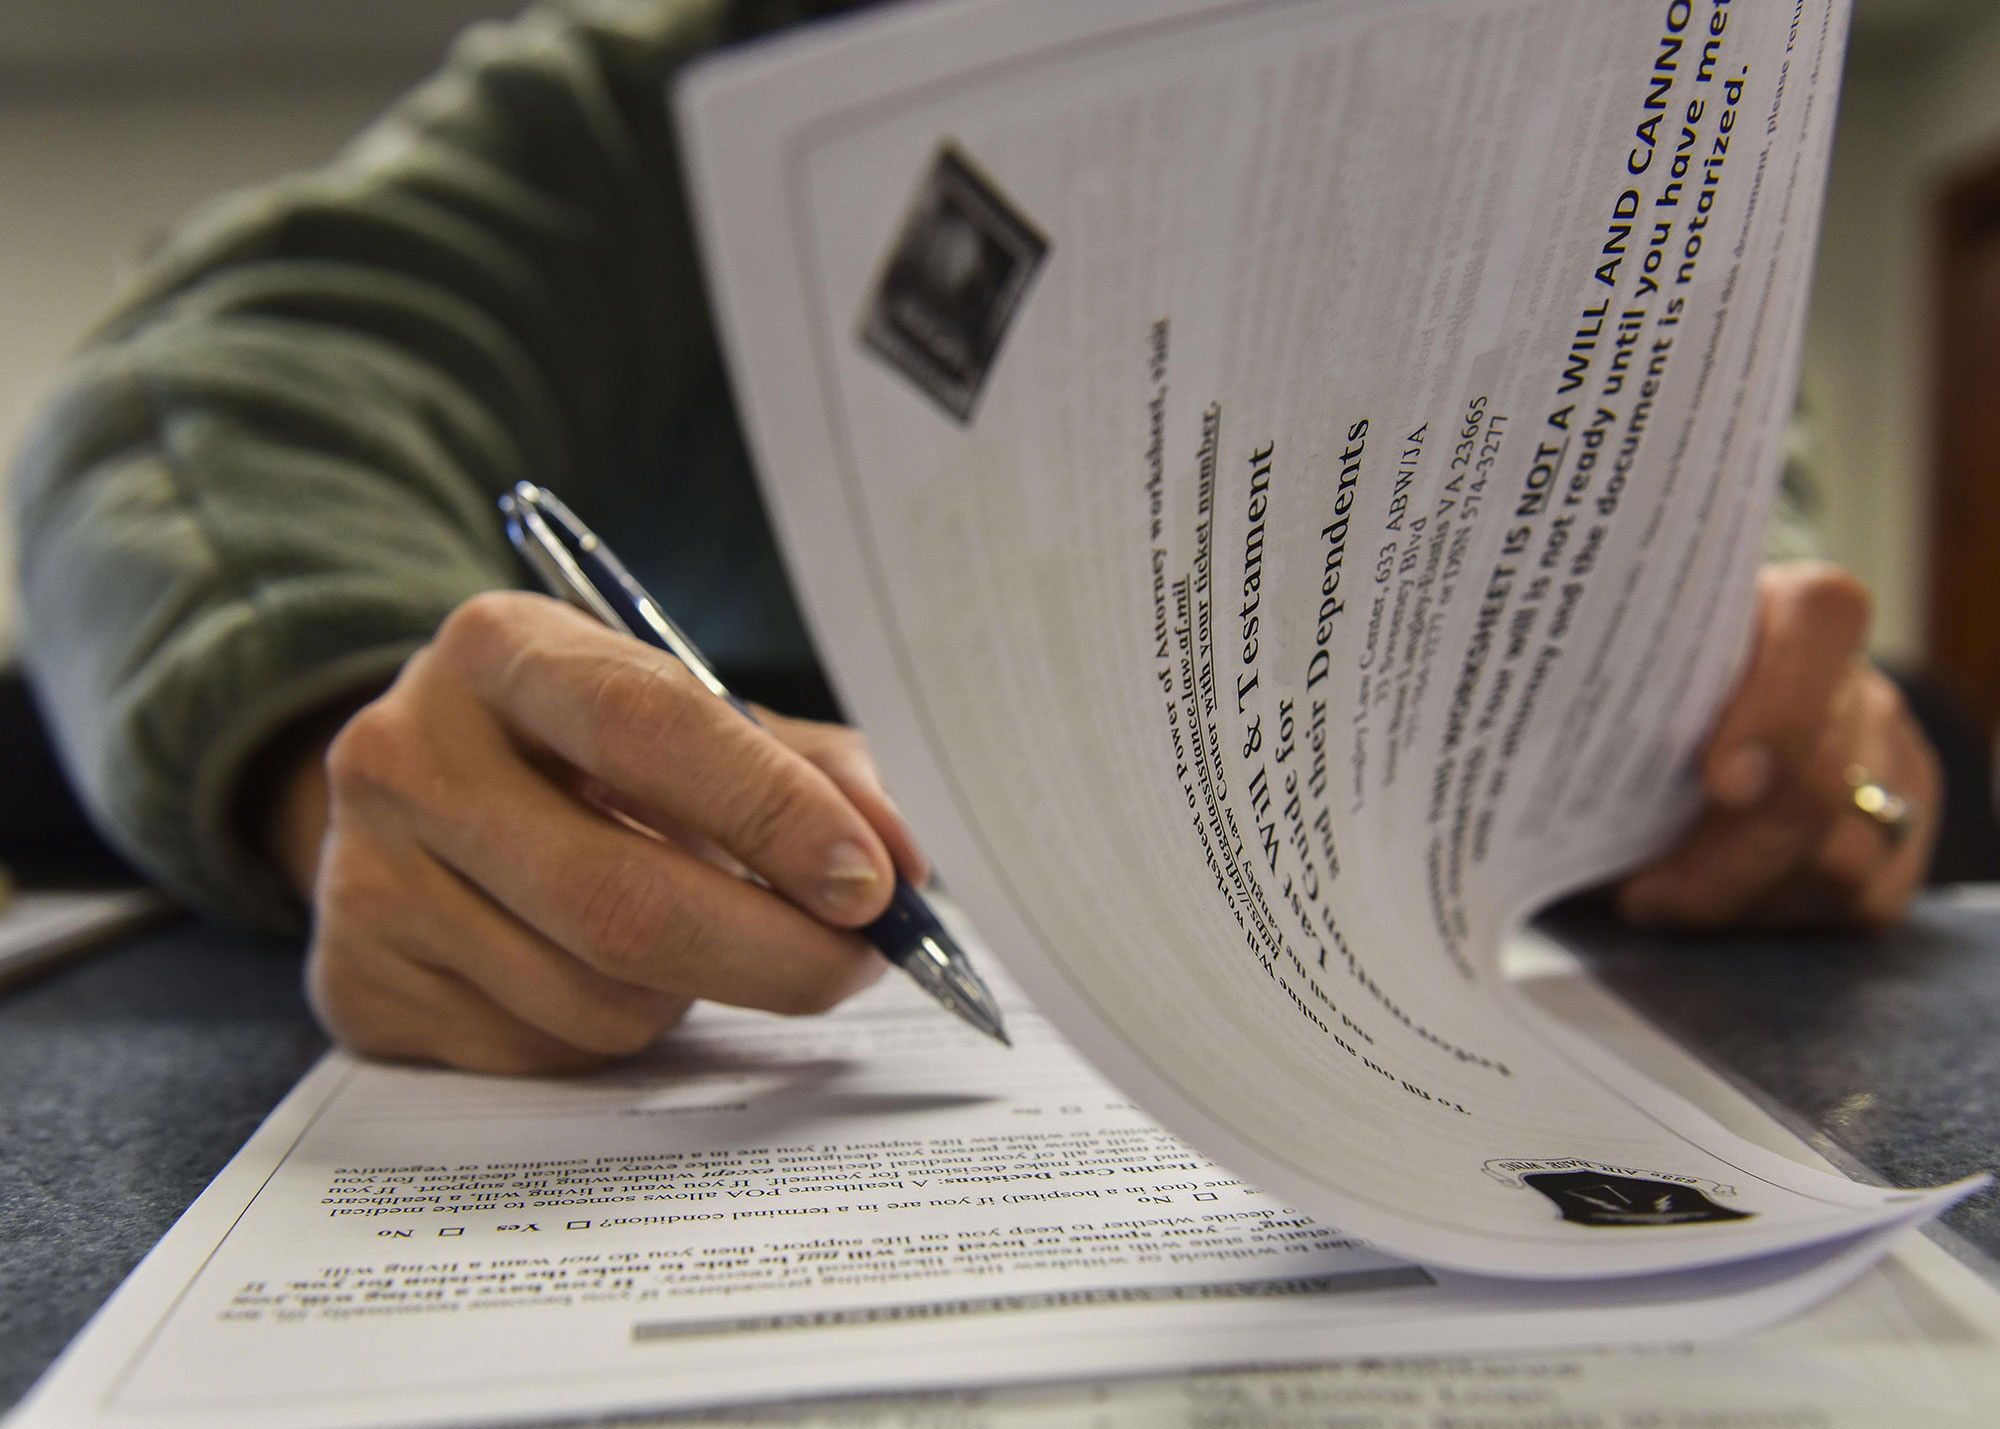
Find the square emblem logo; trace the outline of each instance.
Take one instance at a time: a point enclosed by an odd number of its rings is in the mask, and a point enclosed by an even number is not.
[[[1595,1227],[1645,1227],[1751,1219],[1750,1213],[1719,1205],[1697,1187],[1653,1179],[1587,1170],[1566,1172],[1541,1172],[1524,1175],[1522,1181],[1554,1202],[1566,1222]]]
[[[1048,252],[1049,242],[954,146],[942,147],[916,194],[868,303],[859,337],[863,345],[916,385],[953,419],[967,425],[1006,334]]]

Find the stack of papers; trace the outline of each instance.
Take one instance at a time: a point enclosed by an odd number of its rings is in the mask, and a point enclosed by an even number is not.
[[[2000,1293],[1917,1237],[1873,1270],[1881,1237],[1672,1275],[1576,1282],[1511,1282],[1423,1266],[1364,1243],[1235,1178],[1167,1134],[1074,1055],[1014,989],[1003,986],[1013,1054],[944,1017],[906,981],[892,978],[828,1018],[799,1022],[705,1006],[671,1042],[625,1069],[571,1082],[506,1079],[380,1066],[332,1053],[286,1100],[60,1361],[9,1429],[269,1429],[552,1422],[845,1394],[1061,1384],[1000,1399],[994,1423],[1102,1409],[1111,1424],[1177,1423],[1235,1382],[1252,1398],[1298,1383],[1359,1410],[1384,1393],[1464,1408],[1480,1385],[1501,1404],[1784,1410],[1799,1422],[1866,1423],[1869,1406],[1967,1413],[2000,1393]],[[1521,984],[1593,1037],[1619,1043],[1749,1134],[1766,1161],[1811,1154],[1542,945]],[[1356,1366],[1315,1375],[1103,1386],[1117,1377],[1639,1342],[1718,1346],[1663,1355]],[[1844,1296],[1773,1340],[1743,1338],[1852,1281]]]
[[[1888,1192],[1756,1153],[1673,1095],[1520,1007],[1499,974],[1499,950],[1526,910],[1664,852],[1701,806],[1693,761],[1737,672],[1792,399],[1847,16],[1838,0],[1774,8],[1594,0],[1325,0],[1321,3],[1011,0],[872,14],[698,68],[677,95],[704,252],[759,472],[823,654],[954,893],[1063,1036],[1172,1134],[1289,1204],[1420,1264],[1513,1278],[1629,1277],[1778,1256],[1847,1254],[1963,1193]]]
[[[1846,16],[1839,0],[1762,7],[1621,0],[974,0],[873,12],[703,66],[676,96],[717,312],[767,497],[841,692],[1002,967],[1013,1052],[983,1043],[895,980],[829,1019],[797,1023],[711,1007],[620,1073],[533,1083],[326,1060],[290,1097],[72,1349],[23,1414],[21,1426],[457,1425],[1320,1361],[1650,1342],[1731,1341],[1855,1285],[1759,1392],[1754,1348],[1691,1388],[1653,1359],[1580,1374],[1584,1407],[1845,1412],[1879,1391],[1938,1411],[1991,1401],[1994,1297],[1932,1252],[1888,1248],[1967,1189],[1893,1190],[1848,1181],[1594,1003],[1572,969],[1510,980],[1500,954],[1525,909],[1661,851],[1699,807],[1691,761],[1735,675],[1792,392]],[[1411,1393],[1460,1408],[1471,1371],[1408,1369]],[[1133,1423],[1201,1389],[1118,1390]],[[1365,1407],[1371,1381],[1357,1368],[1310,1382]]]

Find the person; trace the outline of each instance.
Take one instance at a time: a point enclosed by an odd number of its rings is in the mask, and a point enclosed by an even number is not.
[[[87,804],[129,857],[193,905],[265,929],[310,929],[307,990],[328,1031],[361,1052],[502,1072],[580,1069],[648,1044],[699,998],[801,1014],[834,1005],[884,969],[855,931],[884,908],[895,870],[921,881],[926,866],[857,735],[831,724],[772,716],[760,730],[705,693],[678,664],[524,591],[494,515],[494,497],[524,477],[548,484],[631,554],[661,553],[644,577],[729,674],[808,667],[811,654],[756,498],[704,304],[661,82],[697,52],[838,6],[713,0],[554,0],[462,36],[444,66],[327,167],[219,202],[177,233],[82,351],[25,450],[15,482],[31,669]],[[1647,923],[1894,919],[1920,881],[1936,810],[1935,767],[1897,695],[1861,656],[1867,600],[1851,576],[1809,564],[1770,568],[1759,583],[1757,649],[1701,765],[1712,806],[1679,849],[1620,885],[1621,907]],[[1900,838],[1853,811],[1854,771],[1906,795],[1913,814]]]

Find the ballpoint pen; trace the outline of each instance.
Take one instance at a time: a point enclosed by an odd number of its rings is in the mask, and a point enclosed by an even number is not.
[[[757,724],[755,713],[723,684],[703,655],[601,541],[550,492],[524,480],[499,500],[510,541],[551,592],[607,624],[679,659],[707,689]],[[899,875],[888,910],[859,931],[886,957],[910,975],[927,993],[970,1025],[1009,1046],[999,1007],[960,947],[919,892]]]

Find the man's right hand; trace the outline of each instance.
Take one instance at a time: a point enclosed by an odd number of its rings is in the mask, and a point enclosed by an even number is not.
[[[761,729],[702,687],[680,662],[543,596],[501,591],[470,599],[409,662],[390,689],[343,724],[321,758],[307,758],[280,801],[272,834],[282,863],[315,909],[306,983],[315,1012],[333,1036],[362,1053],[496,1072],[576,1071],[647,1045],[697,998],[792,1014],[824,1010],[873,981],[887,965],[853,932],[886,909],[896,868],[921,883],[924,865],[856,733],[839,727],[771,717]]]

